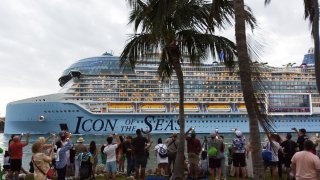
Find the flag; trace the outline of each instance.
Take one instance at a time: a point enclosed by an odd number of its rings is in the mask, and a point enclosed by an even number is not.
[[[223,62],[224,60],[224,52],[222,50],[219,55],[220,62]]]

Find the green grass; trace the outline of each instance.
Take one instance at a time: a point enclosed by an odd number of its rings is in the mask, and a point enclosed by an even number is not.
[[[117,176],[117,178],[115,179],[120,180],[129,180],[128,178],[121,176]],[[34,180],[33,175],[30,174],[29,176],[28,174],[25,180]],[[106,179],[102,176],[96,176],[96,180],[104,180]],[[271,174],[267,173],[265,175],[266,180],[271,180],[270,175]],[[236,177],[227,177],[227,180],[236,180]],[[284,173],[283,175],[283,179],[286,179],[286,175]],[[246,178],[247,180],[251,180],[253,178]]]

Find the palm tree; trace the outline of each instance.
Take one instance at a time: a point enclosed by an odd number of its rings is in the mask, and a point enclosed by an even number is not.
[[[257,104],[257,100],[255,96],[254,91],[252,79],[252,72],[250,59],[248,53],[247,43],[246,38],[245,17],[244,4],[244,0],[234,0],[235,20],[235,31],[237,48],[238,56],[239,70],[241,85],[243,93],[244,99],[248,114],[249,120],[250,143],[252,147],[252,151],[253,167],[254,179],[264,179],[264,168],[262,159],[261,155],[261,151],[259,125],[259,120],[264,128],[265,127],[262,121],[261,115]]]
[[[313,37],[314,41],[314,53],[315,69],[316,83],[319,94],[320,92],[320,60],[319,33],[319,5],[318,0],[304,0],[304,3],[305,19],[308,19],[311,27],[311,33]],[[265,4],[268,4],[272,1],[270,0],[265,0]]]
[[[231,64],[234,60],[236,53],[235,44],[226,38],[219,36],[213,35],[216,28],[224,28],[225,24],[230,24],[234,14],[233,5],[230,0],[216,0],[211,3],[203,0],[127,0],[132,9],[128,22],[133,24],[135,33],[129,40],[124,49],[120,57],[120,66],[129,66],[134,69],[137,63],[147,62],[152,63],[156,62],[159,65],[158,70],[159,75],[163,80],[172,76],[174,70],[178,80],[179,88],[179,116],[180,134],[179,138],[180,142],[174,168],[173,179],[184,179],[184,151],[185,143],[184,138],[185,128],[184,105],[184,86],[183,73],[181,64],[184,60],[183,57],[187,57],[192,65],[196,65],[207,58],[210,53],[214,58],[219,56],[216,52],[224,52],[224,64]],[[251,26],[255,25],[255,20],[250,11],[246,11],[247,21]],[[211,7],[215,7],[214,11]],[[138,29],[141,32],[137,33]]]

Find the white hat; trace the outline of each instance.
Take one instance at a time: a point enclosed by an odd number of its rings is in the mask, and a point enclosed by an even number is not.
[[[84,142],[84,138],[83,137],[79,137],[77,140],[77,143],[83,143]]]
[[[242,136],[242,132],[240,130],[236,130],[235,132],[236,136],[241,137]]]

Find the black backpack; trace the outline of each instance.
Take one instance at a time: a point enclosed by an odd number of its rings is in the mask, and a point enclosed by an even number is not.
[[[89,178],[92,174],[92,164],[90,160],[91,153],[83,153],[81,161],[81,164],[79,170],[80,179],[82,179]]]
[[[163,148],[163,145],[159,147],[158,152],[158,153],[161,158],[166,158],[168,156],[167,151],[167,149]]]

